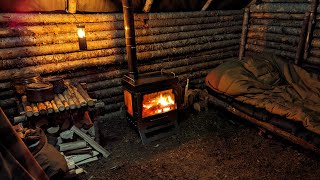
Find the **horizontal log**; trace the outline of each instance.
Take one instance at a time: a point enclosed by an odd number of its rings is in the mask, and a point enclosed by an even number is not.
[[[93,83],[87,83],[88,92],[89,91],[103,89],[109,88],[111,87],[120,86],[121,84],[121,78],[116,78],[114,79],[108,80],[95,82]]]
[[[257,45],[264,47],[275,49],[282,50],[284,50],[292,52],[296,52],[296,47],[292,46],[294,45],[289,45],[281,43],[274,42],[261,40],[253,39],[248,39],[247,42],[248,44]]]
[[[12,107],[16,106],[16,99],[12,97],[13,98],[5,99],[0,100],[0,107],[4,108],[8,107]]]
[[[89,76],[87,76],[71,78],[69,79],[73,82],[81,83],[85,83],[89,84],[89,83],[101,81],[108,80],[116,78],[120,78],[121,77],[128,72],[125,68],[124,70],[117,70],[105,72],[93,74]]]
[[[117,102],[119,103],[105,105],[103,108],[100,108],[101,113],[108,113],[118,111],[120,110],[124,107],[124,103],[122,102]]]
[[[262,47],[262,46],[247,44],[246,47],[247,50],[260,53],[266,52],[267,53],[274,54],[285,57],[292,59],[296,58],[295,57],[295,53],[282,50],[278,50],[269,48]]]
[[[319,48],[320,48],[320,38],[315,38],[313,39],[311,45],[312,43],[312,47]]]
[[[311,49],[310,52],[310,56],[318,57],[319,58],[320,56],[320,49]],[[317,60],[319,61],[320,61],[320,60]]]
[[[313,34],[314,37],[319,38],[320,38],[320,29],[314,29]]]
[[[319,57],[309,57],[306,61],[311,64],[316,65],[320,66],[318,65],[320,65],[320,61]]]
[[[250,22],[250,24],[259,25],[275,26],[290,27],[294,27],[301,28],[303,25],[303,21],[291,20],[286,20],[270,19],[251,19]]]
[[[267,19],[277,19],[294,20],[303,20],[305,16],[304,14],[300,14],[286,13],[251,13],[250,16],[250,18]]]
[[[0,89],[1,91],[6,90],[11,88],[11,82],[2,82],[4,83],[0,83]]]
[[[110,88],[107,89],[99,90],[91,92],[89,92],[90,97],[94,98],[99,99],[115,96],[121,95],[123,92],[123,88],[122,86],[119,86]]]
[[[299,36],[287,35],[283,35],[271,33],[267,33],[253,32],[248,32],[248,33],[247,37],[250,38],[262,40],[278,42],[291,44],[293,45],[297,45],[299,41]]]
[[[18,22],[37,23],[78,23],[101,22],[110,22],[119,21],[123,20],[123,13],[101,14],[46,14],[42,14],[20,13],[21,14],[13,13],[0,13],[0,23]],[[206,17],[217,16],[221,16],[240,15],[242,11],[240,10],[233,11],[219,11],[197,12],[169,13],[165,13],[141,14],[135,14],[134,18],[138,20],[151,19],[164,19],[187,18]]]
[[[57,25],[25,26],[16,26],[12,27],[0,28],[0,37],[10,37],[19,36],[17,37],[26,36],[32,36],[41,37],[40,35],[54,34],[57,35],[61,34],[70,33],[76,34],[77,30],[76,26],[73,24],[55,24]],[[217,23],[201,24],[181,26],[162,27],[148,28],[143,28],[144,24],[142,24],[136,21],[135,24],[136,28],[135,32],[137,36],[142,36],[156,34],[161,34],[174,32],[187,31],[191,31],[203,29],[207,29],[240,25],[241,23],[240,21],[222,22]],[[85,24],[85,29],[88,35],[89,34],[94,31],[102,31],[121,30],[125,29],[124,28],[122,20],[121,22],[107,23],[108,22],[95,23],[91,23]],[[140,27],[141,29],[137,29]]]
[[[266,3],[289,3],[287,2],[294,3],[308,3],[311,1],[309,0],[261,0],[261,2]]]
[[[124,62],[124,58],[125,57],[117,55],[119,56],[113,56],[96,58],[92,58],[87,61],[81,60],[74,61],[55,64],[50,64],[34,66],[31,66],[20,69],[16,69],[4,70],[0,71],[0,76],[4,75],[9,77],[0,77],[1,80],[7,79],[11,77],[16,76],[22,77],[25,74],[31,73],[42,74],[46,74],[50,73],[57,72],[72,70],[89,67],[101,66],[109,64],[118,64]]]
[[[251,6],[250,9],[251,12],[265,12],[282,13],[305,13],[305,12],[310,10],[310,6],[309,3],[293,3],[289,2],[291,3],[265,3]]]
[[[117,112],[108,113],[102,116],[99,116],[97,119],[97,121],[103,122],[112,121],[115,119],[124,119],[124,117],[125,113],[122,111],[115,111]]]
[[[0,99],[7,99],[13,96],[15,92],[14,90],[8,90],[6,91],[0,91]]]
[[[242,20],[242,16],[238,15],[240,16],[226,16],[216,17],[198,18],[192,18],[176,19],[160,20],[150,20],[144,21],[145,23],[144,27],[149,27],[147,28],[154,27],[164,27],[173,26],[186,25],[205,24],[222,22],[237,21]],[[138,28],[142,28],[143,27],[135,26]]]
[[[292,35],[299,36],[300,34],[301,28],[284,27],[278,26],[259,25],[258,25],[250,25],[249,30],[250,31],[262,33],[274,33],[281,34]]]
[[[120,95],[111,97],[107,98],[104,98],[100,100],[102,101],[106,104],[112,104],[120,102],[123,102],[124,100],[124,96],[123,95]]]

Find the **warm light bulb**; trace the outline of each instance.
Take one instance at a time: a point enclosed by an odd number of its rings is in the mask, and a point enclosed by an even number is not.
[[[78,34],[79,39],[80,38],[84,38],[85,36],[85,30],[82,28],[78,28],[77,32]]]

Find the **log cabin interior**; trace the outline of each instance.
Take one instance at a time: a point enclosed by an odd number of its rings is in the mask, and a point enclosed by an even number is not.
[[[1,0],[0,7],[0,179],[222,179],[318,179],[320,174],[319,162],[320,146],[320,40],[320,6],[318,0],[244,0],[240,1],[188,0],[183,1],[173,0],[27,0]]]

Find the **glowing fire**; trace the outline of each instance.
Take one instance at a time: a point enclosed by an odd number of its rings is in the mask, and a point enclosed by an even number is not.
[[[175,101],[174,95],[172,92],[172,90],[166,90],[164,91],[158,92],[150,94],[144,95],[143,100],[143,107],[142,116],[143,118],[157,114],[168,112],[177,108]]]

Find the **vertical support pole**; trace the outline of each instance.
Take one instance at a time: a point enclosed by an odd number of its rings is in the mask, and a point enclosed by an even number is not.
[[[250,10],[249,8],[245,8],[243,20],[242,31],[240,44],[239,55],[239,60],[243,60],[242,59],[245,55],[245,49],[247,38],[248,28],[249,20],[249,16]]]
[[[299,63],[301,64],[306,61],[309,55],[311,42],[312,38],[312,36],[316,21],[317,9],[319,2],[318,0],[312,0],[311,5],[311,9],[310,16],[309,20],[307,33],[306,38],[304,50],[303,61]]]
[[[150,12],[151,7],[153,3],[153,0],[146,0],[143,10],[143,11],[147,13]]]
[[[133,11],[132,0],[122,0],[123,9],[124,19],[125,36],[126,42],[126,50],[127,56],[128,68],[129,72],[128,73],[129,77],[133,79],[137,79],[138,75],[137,61],[136,48],[135,33],[134,20]]]
[[[303,54],[303,53],[305,46],[307,36],[308,26],[310,19],[310,12],[306,12],[305,15],[303,25],[301,29],[299,41],[297,49],[294,63],[297,65],[301,65]]]

